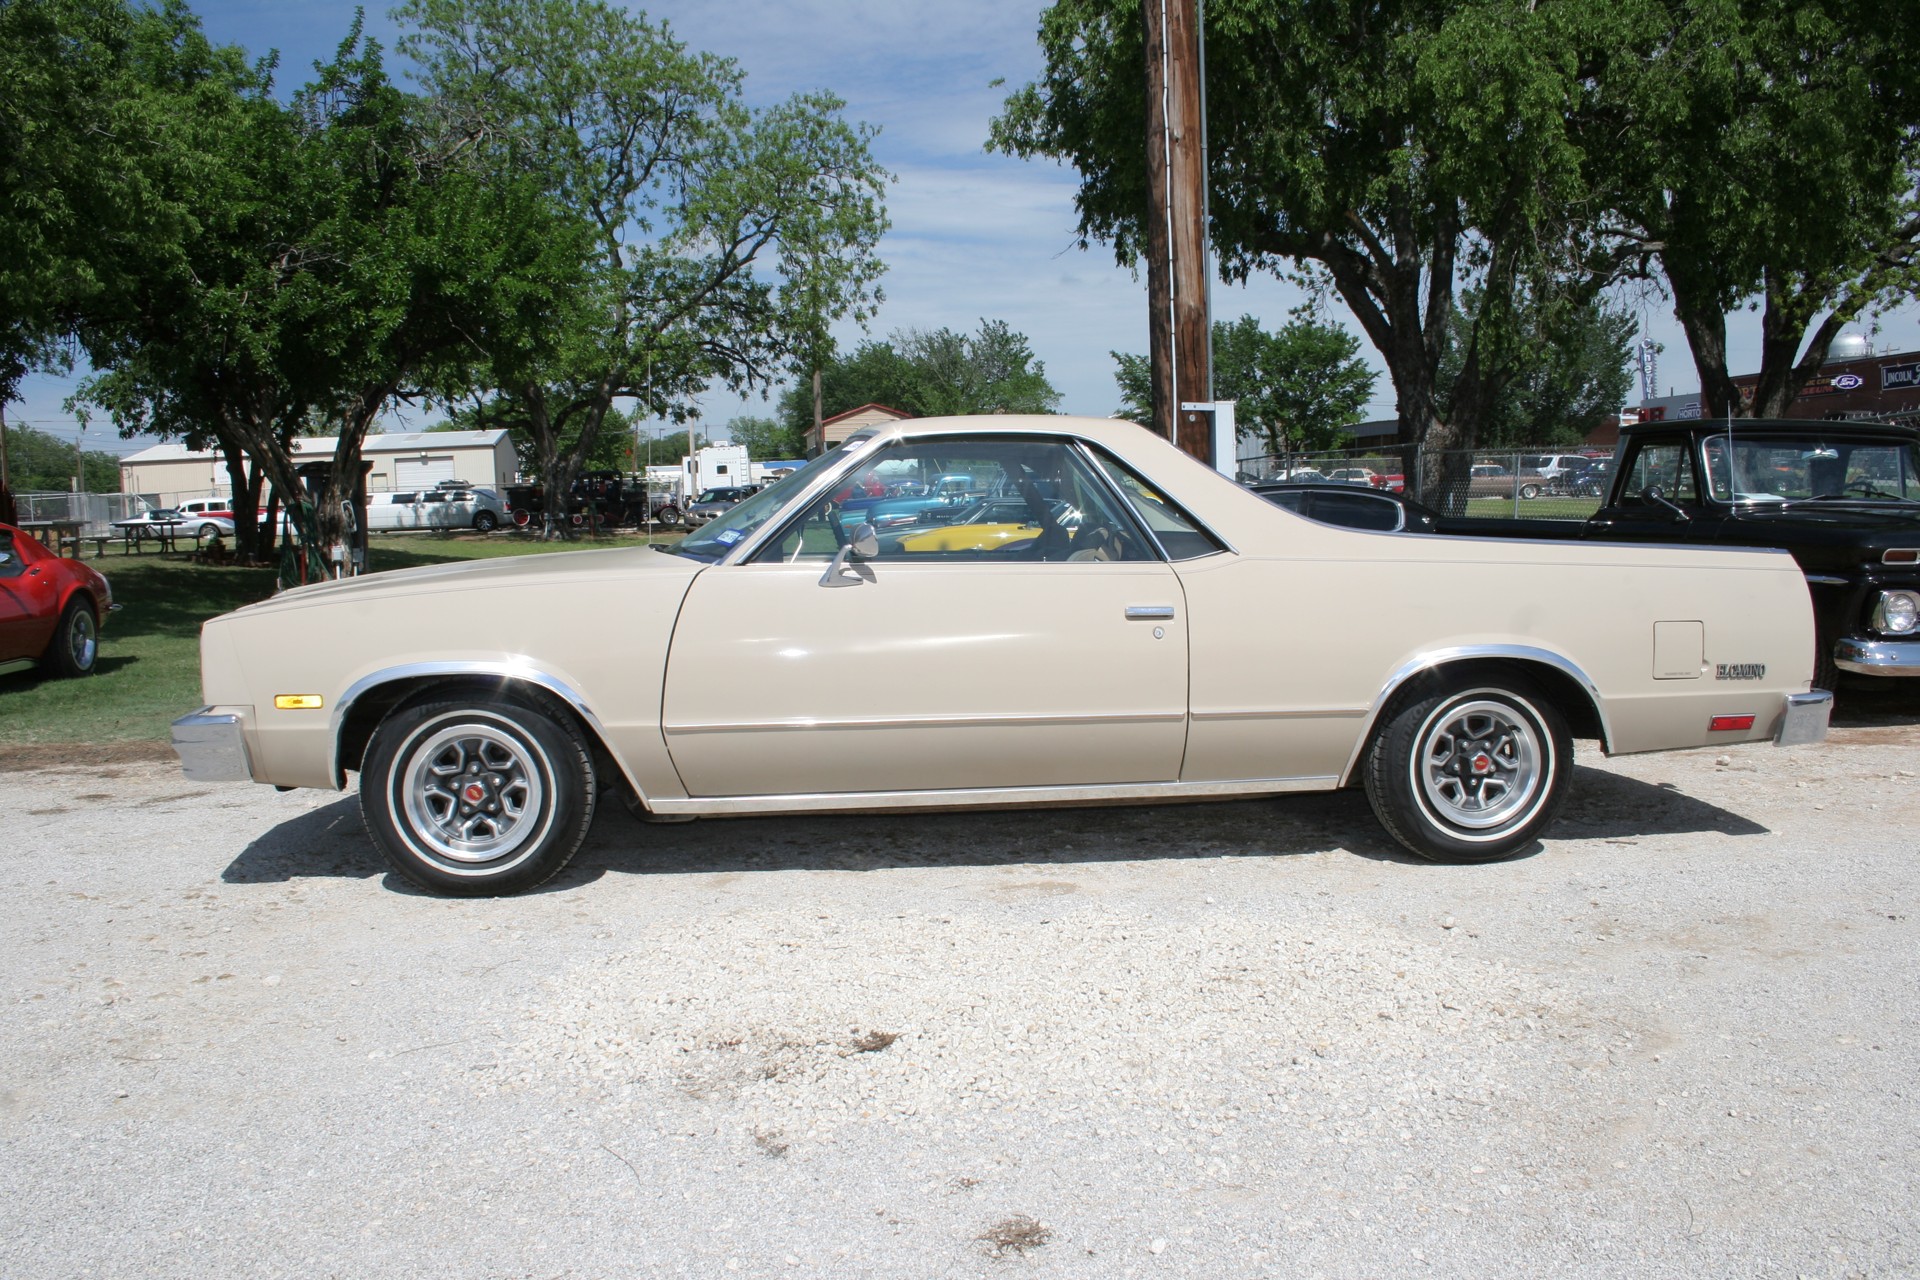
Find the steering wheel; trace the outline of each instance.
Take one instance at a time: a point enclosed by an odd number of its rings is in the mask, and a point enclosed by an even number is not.
[[[1103,561],[1108,562],[1129,559],[1131,554],[1130,538],[1119,526],[1110,520],[1102,518],[1081,527],[1073,536],[1072,547],[1067,559],[1074,562]]]

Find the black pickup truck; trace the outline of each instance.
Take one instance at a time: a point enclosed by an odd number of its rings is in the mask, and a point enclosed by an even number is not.
[[[1832,689],[1841,671],[1870,676],[1920,676],[1920,429],[1858,421],[1736,420],[1646,423],[1623,428],[1610,493],[1585,521],[1438,517],[1437,533],[1532,538],[1575,538],[1780,548],[1793,554],[1808,580],[1818,632],[1815,685]]]

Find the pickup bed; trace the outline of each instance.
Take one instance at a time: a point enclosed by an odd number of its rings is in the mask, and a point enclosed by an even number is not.
[[[1623,428],[1610,494],[1587,520],[1544,520],[1441,516],[1435,531],[1464,536],[1568,540],[1573,539],[1774,548],[1792,553],[1808,581],[1817,627],[1816,686],[1832,689],[1841,671],[1880,677],[1920,676],[1920,429],[1871,422],[1734,420],[1730,422],[1649,423]]]

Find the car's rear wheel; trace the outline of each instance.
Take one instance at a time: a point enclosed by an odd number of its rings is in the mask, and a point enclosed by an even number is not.
[[[1572,741],[1563,717],[1529,683],[1511,677],[1453,684],[1399,704],[1371,746],[1362,772],[1365,788],[1376,815],[1393,838],[1418,857],[1435,862],[1476,863],[1504,859],[1526,848],[1553,818],[1565,797],[1572,766]]]
[[[406,705],[389,714],[374,731],[362,768],[359,792],[366,825],[395,871],[430,891],[456,896],[495,896],[528,890],[548,880],[569,864],[592,822],[596,789],[592,754],[577,728],[563,715],[524,702],[447,699]]]
[[[98,633],[96,616],[90,604],[80,597],[69,602],[60,617],[46,655],[46,660],[53,673],[63,677],[79,677],[93,674],[96,668],[98,653]]]
[[[660,509],[656,517],[657,522],[672,526],[679,526],[683,521],[683,513],[677,506],[669,504]]]

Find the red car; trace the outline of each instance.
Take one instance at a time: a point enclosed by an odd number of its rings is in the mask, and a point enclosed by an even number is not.
[[[107,578],[77,560],[56,556],[23,530],[0,523],[0,675],[41,663],[56,675],[77,676],[92,674],[98,658],[98,637],[102,620],[114,607]]]

